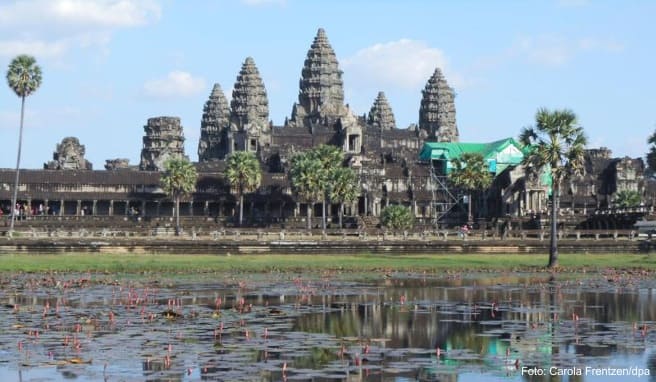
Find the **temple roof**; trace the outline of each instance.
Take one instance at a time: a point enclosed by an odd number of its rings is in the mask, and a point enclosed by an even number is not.
[[[230,122],[235,125],[240,129],[249,124],[263,128],[268,125],[269,115],[269,110],[267,94],[262,80],[253,58],[248,57],[243,64],[238,76],[232,93]]]
[[[382,130],[392,130],[396,128],[396,124],[393,112],[384,93],[385,92],[379,92],[368,115],[368,123],[375,128]]]
[[[456,123],[456,112],[454,100],[455,96],[454,91],[448,84],[440,69],[436,68],[433,74],[427,82],[425,88],[422,92],[422,97],[419,115],[419,127],[427,131],[430,138],[440,142],[456,142],[460,139]]]
[[[320,28],[308,52],[301,75],[300,83],[299,100],[292,113],[292,120],[305,117],[334,117],[340,113],[344,102],[344,96],[342,76],[335,53],[329,42],[324,30]]]

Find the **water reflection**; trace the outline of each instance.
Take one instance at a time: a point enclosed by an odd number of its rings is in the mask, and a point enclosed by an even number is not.
[[[401,381],[407,380],[442,381],[471,380],[581,381],[601,379],[583,375],[529,375],[521,370],[575,370],[587,367],[638,367],[656,374],[654,280],[621,273],[554,280],[540,275],[449,275],[443,278],[409,274],[377,279],[347,280],[328,277],[246,276],[239,280],[227,274],[223,280],[109,280],[99,276],[90,280],[42,278],[27,275],[0,281],[5,286],[0,293],[0,354],[0,379],[15,379],[18,366],[25,367],[22,380],[43,378],[42,371],[55,380],[92,380],[132,378],[137,374],[150,381],[224,380]]]

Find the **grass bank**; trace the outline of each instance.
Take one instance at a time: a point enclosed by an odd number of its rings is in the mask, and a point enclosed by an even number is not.
[[[369,254],[339,255],[177,255],[163,254],[159,255],[83,254],[31,255],[0,255],[0,272],[46,272],[50,271],[73,272],[100,272],[123,273],[154,272],[224,272],[229,271],[246,272],[293,271],[324,270],[363,271],[390,270],[397,271],[425,271],[458,270],[485,271],[534,270],[543,269],[547,261],[547,255],[506,255],[502,254],[442,255],[373,255]],[[656,256],[640,254],[564,254],[560,256],[560,267],[565,271],[596,270],[611,268],[618,269],[635,269],[656,270]]]

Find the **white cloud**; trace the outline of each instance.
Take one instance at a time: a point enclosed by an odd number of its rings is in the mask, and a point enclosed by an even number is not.
[[[616,54],[622,52],[624,48],[622,44],[614,40],[587,37],[578,39],[566,38],[562,36],[554,35],[541,35],[537,36],[522,36],[515,43],[506,53],[502,55],[507,60],[519,57],[529,62],[540,64],[547,66],[562,66],[581,54],[588,53],[601,53]],[[498,59],[492,61],[504,61],[504,59]]]
[[[205,80],[202,78],[195,78],[190,73],[182,71],[171,71],[165,78],[150,80],[145,83],[143,87],[143,91],[146,96],[156,98],[161,98],[184,97],[195,95],[201,92],[205,89]]]
[[[402,39],[397,41],[376,44],[360,50],[350,57],[346,58],[342,62],[346,75],[359,82],[381,86],[399,87],[405,89],[416,89],[422,86],[438,67],[445,71],[448,81],[453,85],[454,79],[458,77],[458,82],[462,82],[462,77],[448,74],[448,62],[442,50],[428,46],[425,42],[407,39]]]
[[[160,5],[152,0],[27,0],[23,1],[14,1],[9,4],[0,6],[0,24],[7,27],[12,26],[41,25],[45,23],[49,25],[61,25],[69,28],[77,26],[106,27],[129,27],[145,25],[160,18],[161,12]]]
[[[22,0],[0,4],[0,56],[10,57],[17,54],[26,53],[48,58],[60,58],[75,48],[100,47],[103,51],[111,40],[113,32],[119,29],[143,26],[159,20],[162,11],[156,0]]]

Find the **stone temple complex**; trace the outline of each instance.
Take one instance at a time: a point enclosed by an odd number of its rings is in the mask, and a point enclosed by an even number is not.
[[[225,227],[235,223],[236,200],[225,178],[226,158],[235,151],[253,151],[262,164],[262,183],[257,191],[246,196],[245,216],[249,226],[272,227],[303,227],[307,210],[320,217],[322,206],[305,203],[294,196],[288,175],[292,156],[321,144],[335,145],[345,153],[345,164],[357,171],[361,195],[345,209],[347,226],[353,228],[376,227],[382,209],[389,204],[402,204],[412,208],[420,228],[461,224],[464,216],[464,193],[450,185],[447,176],[451,160],[467,150],[483,153],[495,178],[489,190],[477,202],[477,216],[491,225],[503,219],[532,218],[546,211],[549,201],[547,181],[539,177],[527,176],[520,164],[523,149],[512,139],[477,144],[459,142],[454,91],[438,67],[427,80],[418,109],[418,123],[405,128],[397,126],[392,107],[381,88],[367,113],[358,116],[346,103],[342,75],[337,57],[324,30],[319,28],[300,71],[298,99],[282,126],[274,126],[270,119],[267,91],[254,59],[247,57],[237,75],[229,101],[220,84],[214,85],[204,106],[199,104],[200,138],[197,149],[199,177],[195,192],[182,203],[181,214]],[[34,211],[34,206],[42,204],[49,215],[80,215],[82,210],[93,216],[125,216],[135,211],[145,219],[172,216],[172,203],[159,186],[160,174],[166,159],[185,156],[183,125],[178,117],[162,116],[148,119],[145,125],[140,164],[131,167],[127,159],[107,159],[104,170],[92,170],[91,164],[84,159],[85,149],[76,138],[66,138],[58,145],[52,161],[46,163],[43,170],[22,170],[19,199],[26,211]],[[602,224],[588,219],[592,211],[612,207],[612,197],[620,190],[635,190],[643,195],[643,200],[653,200],[653,194],[644,179],[643,159],[613,158],[607,149],[587,150],[585,176],[568,180],[563,187],[562,209],[576,218],[576,224]],[[14,170],[4,169],[0,171],[0,206],[8,213],[14,176]],[[334,217],[338,213],[336,205],[328,207],[328,215]]]

